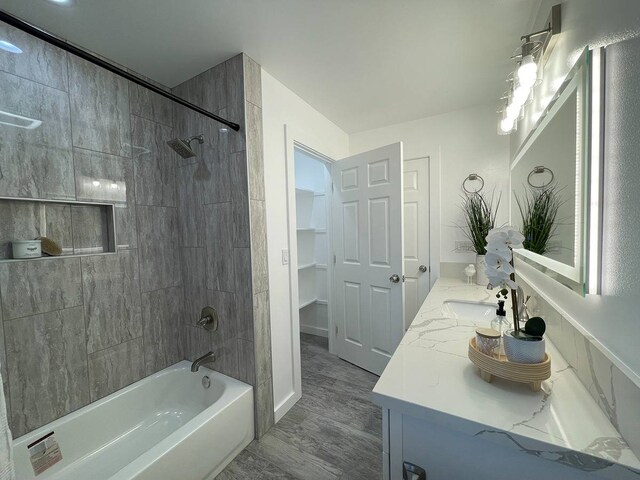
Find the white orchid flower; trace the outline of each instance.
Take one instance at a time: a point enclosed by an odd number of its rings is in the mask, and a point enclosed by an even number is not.
[[[515,248],[523,248],[524,236],[516,229],[506,226],[508,227],[494,228],[489,232],[486,238],[487,243],[504,243],[508,247],[512,249]]]
[[[517,285],[510,277],[515,271],[511,262],[513,257],[512,252],[512,248],[522,248],[522,244],[524,237],[521,233],[511,227],[493,228],[486,237],[487,242],[486,251],[486,268],[485,272],[489,280],[489,287],[495,287],[517,289]]]
[[[508,276],[516,271],[510,263],[510,259],[508,260],[499,255],[492,253],[487,253],[485,258],[486,262],[488,268],[492,268],[501,273]]]
[[[512,252],[507,245],[503,242],[497,242],[492,239],[486,246],[487,255],[492,254],[497,255],[506,260],[509,261],[512,259]]]

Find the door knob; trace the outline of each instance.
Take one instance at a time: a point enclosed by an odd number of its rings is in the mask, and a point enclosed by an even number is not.
[[[420,265],[419,267],[419,271],[423,273],[425,273],[428,269],[426,265]]]
[[[400,279],[399,275],[395,274],[394,274],[390,276],[389,279],[392,283],[399,283]]]

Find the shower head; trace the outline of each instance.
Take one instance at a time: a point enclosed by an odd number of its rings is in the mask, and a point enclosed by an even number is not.
[[[190,144],[193,140],[197,140],[200,145],[204,142],[204,136],[200,134],[187,139],[174,139],[167,141],[167,144],[177,153],[182,157],[186,159],[187,158],[195,157],[196,154],[191,147]]]

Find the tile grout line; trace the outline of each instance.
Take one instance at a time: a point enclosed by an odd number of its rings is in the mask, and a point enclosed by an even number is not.
[[[0,69],[0,73],[3,73],[7,75],[13,76],[22,80],[24,80],[37,85],[64,93],[68,94],[69,86],[69,82],[67,78],[67,90],[43,83],[40,81],[35,80],[13,72],[8,71],[4,69]],[[64,52],[66,57],[67,53],[68,52]]]
[[[3,350],[4,356],[3,363],[6,374],[5,382],[0,382],[1,383],[6,383],[7,387],[7,395],[9,398],[9,415],[8,420],[10,427],[12,424],[12,410],[10,401],[11,395],[11,384],[9,380],[8,355],[7,348],[7,340],[6,329],[4,324],[5,318],[3,310],[2,291],[2,286],[0,281],[0,315],[2,318],[2,334],[3,344],[0,346]],[[4,388],[4,385],[0,385],[0,388]],[[1,374],[1,367],[0,372]],[[6,404],[6,398],[5,401]]]
[[[84,284],[83,263],[82,259],[79,259],[80,281],[82,304],[83,323],[84,335],[84,346],[85,360],[87,375],[87,386],[89,401],[90,404],[93,400],[92,389],[91,387],[92,381],[91,368],[90,370],[88,347],[88,337],[87,320],[86,305],[84,293]]]

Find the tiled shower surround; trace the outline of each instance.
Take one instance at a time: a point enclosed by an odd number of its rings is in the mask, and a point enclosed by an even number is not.
[[[58,49],[2,24],[0,36],[23,49],[21,56],[0,51],[0,110],[40,120],[43,124],[32,131],[0,124],[0,196],[87,202],[114,203],[118,253],[0,262],[0,358],[13,435],[19,436],[185,358],[192,359],[212,349],[218,355],[213,368],[255,386],[256,432],[260,436],[273,424],[273,411],[262,150],[260,67],[243,53],[178,86],[174,92],[243,126],[239,133],[221,130],[222,125]],[[185,161],[165,144],[171,138],[201,134],[205,135],[204,145],[192,144],[199,156]],[[218,331],[211,333],[196,326],[202,307],[209,305],[217,309],[220,319]],[[6,222],[34,224],[33,217],[17,218],[6,211],[13,202],[0,201],[0,230]],[[47,213],[48,232],[74,231],[73,222],[92,221],[75,215],[67,226]]]
[[[175,94],[208,110],[239,123],[245,135],[239,135],[216,122],[179,106],[174,111],[175,134],[181,138],[203,133],[206,141],[202,146],[192,143],[202,155],[181,162],[176,170],[178,202],[179,240],[185,300],[184,354],[190,361],[212,349],[217,354],[216,369],[254,386],[257,436],[262,436],[274,422],[267,255],[266,218],[264,187],[260,65],[242,53],[172,89]],[[212,305],[220,314],[220,329],[210,335],[194,325],[200,317],[200,305]]]

